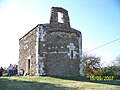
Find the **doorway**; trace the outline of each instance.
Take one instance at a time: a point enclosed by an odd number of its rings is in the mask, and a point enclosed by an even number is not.
[[[28,68],[27,66],[28,71],[28,75],[32,74],[31,73],[31,63],[29,58],[28,61]]]

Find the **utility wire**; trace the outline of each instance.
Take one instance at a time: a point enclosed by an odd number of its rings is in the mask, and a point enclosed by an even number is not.
[[[97,49],[103,47],[116,41],[120,40],[120,38],[118,38],[114,40],[109,42],[97,47],[85,52],[86,53],[88,53],[89,52]]]

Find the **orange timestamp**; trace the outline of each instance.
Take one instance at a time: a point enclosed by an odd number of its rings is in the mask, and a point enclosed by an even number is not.
[[[108,81],[115,80],[115,77],[113,76],[95,76],[93,75],[89,77],[91,81],[97,80],[98,81]]]

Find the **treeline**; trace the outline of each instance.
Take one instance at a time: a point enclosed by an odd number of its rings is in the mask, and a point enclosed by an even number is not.
[[[83,54],[83,72],[85,77],[94,76],[114,76],[116,80],[117,79],[120,79],[120,56],[118,57],[112,62],[108,65],[107,66],[103,66],[101,63],[101,58],[98,56],[86,54]]]

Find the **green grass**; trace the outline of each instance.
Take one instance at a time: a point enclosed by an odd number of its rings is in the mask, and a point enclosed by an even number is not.
[[[120,90],[120,82],[119,80],[115,81],[90,81],[86,79],[78,77],[46,77],[48,76],[44,77],[40,76],[41,77],[34,76],[30,77],[26,76],[27,77],[0,77],[0,90]]]

